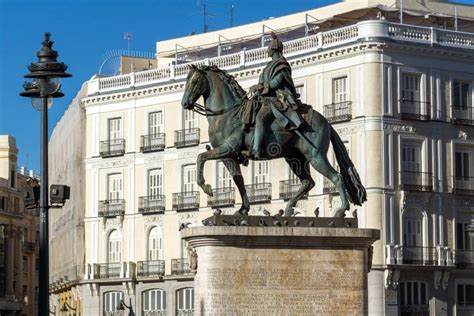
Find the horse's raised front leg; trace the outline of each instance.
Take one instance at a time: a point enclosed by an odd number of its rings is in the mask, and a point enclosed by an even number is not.
[[[206,194],[213,197],[212,189],[211,185],[205,183],[205,179],[203,174],[205,162],[208,160],[212,160],[221,159],[227,158],[233,154],[232,148],[226,144],[220,146],[199,154],[197,160],[197,183]]]
[[[250,209],[250,205],[244,182],[243,177],[241,173],[240,165],[237,160],[233,159],[226,159],[222,161],[233,177],[234,182],[238,189],[241,196],[242,204],[239,210],[234,214],[239,215],[237,214],[243,215],[247,215]]]

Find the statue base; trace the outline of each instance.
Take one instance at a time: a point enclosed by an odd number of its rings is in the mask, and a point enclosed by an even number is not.
[[[366,315],[368,310],[367,277],[372,258],[372,244],[380,238],[380,231],[374,229],[303,227],[260,227],[238,226],[207,226],[186,228],[182,232],[182,237],[196,250],[198,264],[195,279],[195,315]]]

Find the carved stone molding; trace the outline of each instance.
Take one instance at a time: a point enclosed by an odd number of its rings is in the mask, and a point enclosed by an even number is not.
[[[123,157],[120,159],[115,159],[111,160],[109,157],[109,159],[101,160],[94,162],[91,163],[92,168],[96,169],[107,168],[122,167],[126,167],[134,163],[135,159],[133,158],[123,158]]]
[[[111,218],[104,217],[102,218],[103,226],[104,230],[114,229],[118,229],[118,230],[122,229],[123,225],[124,216],[119,216]]]
[[[409,125],[405,125],[389,123],[384,123],[383,128],[385,130],[393,131],[394,132],[398,132],[415,133],[416,131],[416,127]]]
[[[351,135],[364,130],[364,124],[357,124],[357,125],[339,128],[335,128],[338,134],[343,135]]]
[[[384,271],[385,279],[385,288],[388,289],[397,289],[398,285],[399,285],[400,271],[401,270],[395,269],[388,269]]]
[[[449,283],[450,271],[444,270],[440,271],[440,270],[434,272],[434,283],[435,289],[439,289],[440,286],[443,290],[446,290],[448,286]]]
[[[458,135],[458,139],[459,138],[463,140],[467,140],[468,138],[468,134],[464,131],[460,130]]]

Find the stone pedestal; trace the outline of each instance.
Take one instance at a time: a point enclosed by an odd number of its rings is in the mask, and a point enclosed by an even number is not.
[[[372,229],[297,227],[253,227],[231,226],[209,226],[207,227],[192,227],[182,231],[182,236],[197,252],[197,273],[195,279],[195,315],[366,315],[368,310],[367,276],[371,261],[372,243],[379,239],[380,231]]]

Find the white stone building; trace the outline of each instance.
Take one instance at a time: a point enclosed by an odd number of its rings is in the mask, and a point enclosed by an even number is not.
[[[191,315],[193,307],[193,275],[187,272],[185,245],[181,242],[178,228],[181,223],[199,224],[217,207],[232,213],[241,202],[228,175],[219,162],[206,163],[205,177],[216,190],[213,198],[208,198],[196,186],[195,158],[208,144],[207,121],[193,112],[183,111],[180,104],[189,63],[217,65],[231,73],[245,89],[257,82],[259,73],[267,62],[266,51],[270,31],[274,30],[285,45],[284,54],[292,66],[294,80],[302,99],[328,118],[343,139],[367,189],[368,200],[358,211],[359,226],[382,229],[382,239],[375,244],[372,270],[369,275],[369,311],[371,315],[472,315],[474,311],[474,243],[465,230],[474,212],[474,114],[472,110],[474,91],[474,6],[456,4],[456,20],[453,5],[444,1],[404,2],[403,24],[400,24],[399,4],[388,1],[356,1],[352,0],[296,14],[209,33],[157,42],[157,69],[127,73],[111,77],[94,77],[87,82],[81,104],[85,112],[84,147],[84,184],[83,209],[77,209],[84,217],[84,272],[78,278],[75,301],[81,315],[115,315],[120,300],[130,303],[137,315]],[[283,160],[250,163],[243,171],[252,203],[251,214],[258,214],[264,207],[276,213],[299,185]],[[319,175],[314,174],[317,185],[298,206],[304,215],[312,216],[314,208],[319,207],[322,216],[329,216],[338,201],[334,188]]]

